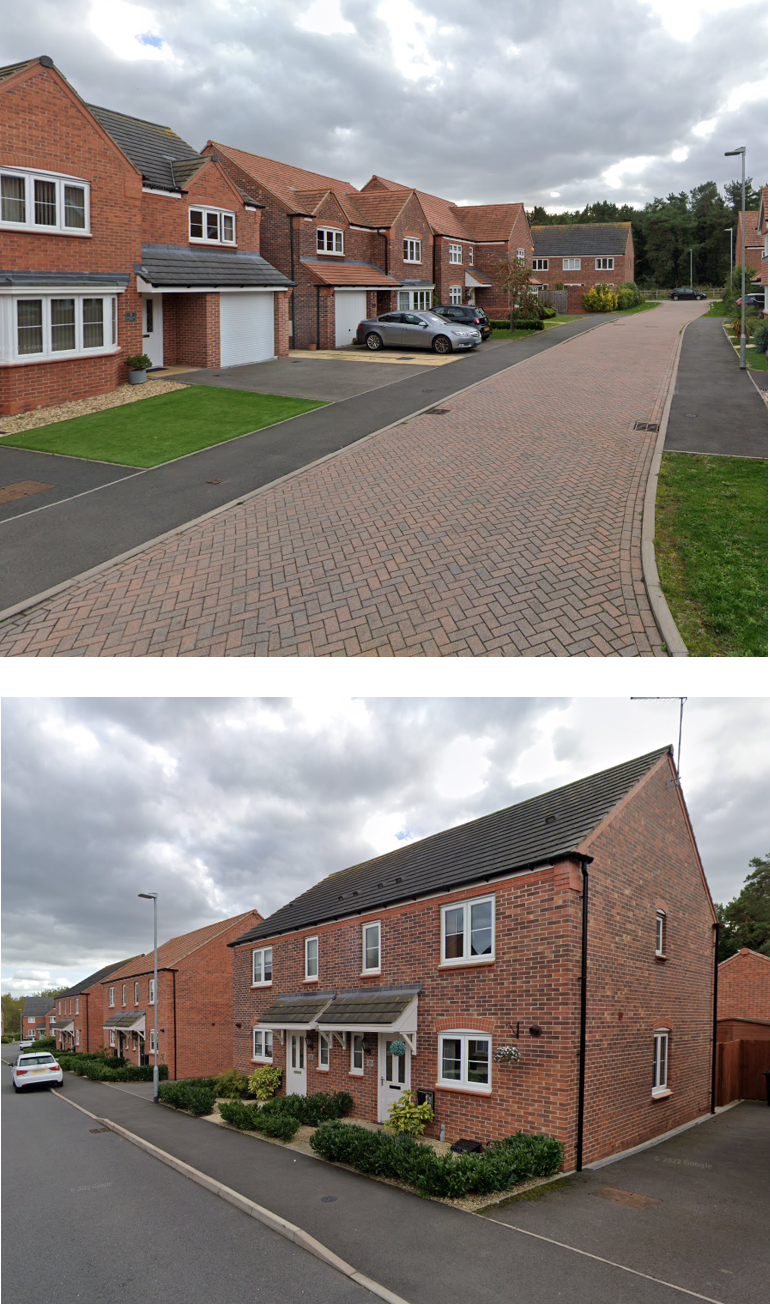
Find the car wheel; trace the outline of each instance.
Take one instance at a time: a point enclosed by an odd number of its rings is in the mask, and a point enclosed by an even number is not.
[[[679,301],[679,296],[677,295],[671,295],[672,301]]]
[[[370,332],[365,339],[365,346],[371,351],[379,351],[383,346],[383,340],[376,332]]]
[[[14,1080],[13,1085],[14,1091],[17,1093],[21,1091],[22,1089]]]
[[[451,342],[448,337],[441,335],[434,337],[432,344],[432,350],[437,353],[442,354],[450,353],[452,347]]]

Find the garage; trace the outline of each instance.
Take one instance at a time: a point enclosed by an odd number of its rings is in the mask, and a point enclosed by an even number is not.
[[[274,297],[272,293],[233,293],[220,295],[220,363],[222,367],[240,365],[272,359],[275,355],[274,338]]]
[[[347,290],[336,288],[335,293],[335,347],[340,348],[351,344],[360,321],[367,317],[367,296],[365,290]]]

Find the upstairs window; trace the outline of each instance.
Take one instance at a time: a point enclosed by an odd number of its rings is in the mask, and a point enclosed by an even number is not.
[[[342,230],[333,228],[319,227],[316,232],[317,248],[317,252],[324,254],[343,255],[343,234]]]
[[[665,956],[665,932],[666,916],[664,911],[657,911],[655,925],[655,956],[661,958]]]
[[[581,262],[580,258],[562,258],[562,269],[566,271],[579,271],[581,268]]]
[[[421,263],[421,241],[418,239],[404,239],[403,244],[403,258],[405,262],[417,263]]]
[[[50,173],[34,173],[25,169],[0,172],[0,226],[44,230],[57,233],[90,234],[90,217],[89,208],[90,188],[87,182]]]
[[[125,1007],[127,1003],[127,984],[123,983],[122,986],[122,1006]],[[77,1002],[76,1004],[76,1013],[77,1011]]]
[[[139,983],[137,980],[134,985],[134,1002],[137,1007],[139,1003]]]
[[[614,257],[597,257],[595,260],[595,270],[614,270]]]
[[[450,243],[449,248],[449,264],[462,264],[462,246],[458,244],[454,244]]]
[[[446,965],[477,962],[494,959],[494,897],[471,900],[442,908],[442,945],[441,964]]]
[[[110,1008],[114,1007],[115,1003],[115,991],[114,987],[109,987],[109,1006]]]
[[[471,245],[468,249],[468,262],[469,266],[474,266],[474,249]]]
[[[549,264],[548,258],[533,258],[533,270],[548,270]]]
[[[190,232],[190,241],[198,242],[224,244],[235,244],[235,213],[217,209],[191,208],[189,212]]]
[[[79,998],[76,998],[75,1003],[75,1014],[79,1014]]]
[[[318,947],[318,937],[306,938],[305,945],[305,979],[308,981],[317,981],[318,977],[318,962],[319,958]]]
[[[381,931],[380,922],[363,926],[363,973],[379,973],[381,968],[380,955],[380,945]]]
[[[252,985],[257,986],[270,985],[272,981],[273,966],[272,961],[272,947],[256,949],[252,954]]]
[[[154,1005],[155,1003],[155,981],[152,977],[149,981],[149,1004]]]

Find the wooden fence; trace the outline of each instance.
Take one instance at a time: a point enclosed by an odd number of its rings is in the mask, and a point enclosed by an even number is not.
[[[737,1099],[766,1099],[766,1080],[763,1072],[770,1069],[770,1040],[754,1040],[738,1039],[717,1044],[716,1085],[716,1105],[723,1106]]]
[[[543,302],[549,304],[554,307],[559,315],[566,315],[568,311],[568,290],[563,290],[559,291],[555,290],[542,291],[542,290],[538,292],[538,298]]]

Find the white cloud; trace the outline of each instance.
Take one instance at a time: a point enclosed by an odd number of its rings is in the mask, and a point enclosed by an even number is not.
[[[491,737],[472,738],[466,734],[456,738],[441,751],[437,757],[434,784],[437,793],[444,798],[463,798],[483,790],[491,764],[488,753],[494,741]]]
[[[731,10],[737,10],[746,6],[751,0],[642,0],[642,2],[658,16],[667,32],[676,39],[684,42],[691,41],[696,37],[704,23],[712,16]]]
[[[366,820],[362,827],[363,838],[373,847],[376,856],[396,849],[400,846],[413,840],[405,826],[405,812],[398,812],[378,813]]]
[[[764,79],[751,82],[746,82],[733,89],[727,99],[725,107],[729,111],[736,111],[745,103],[764,99],[767,94],[767,83]]]
[[[437,23],[435,18],[421,13],[410,0],[386,0],[377,7],[377,15],[388,29],[396,67],[406,80],[415,81],[433,77],[440,67],[440,61],[434,58],[428,49],[428,38],[436,33]]]
[[[308,10],[296,20],[296,25],[304,30],[323,35],[352,34],[356,30],[353,24],[342,17],[339,0],[315,0]]]
[[[605,182],[611,189],[618,189],[627,184],[626,175],[637,176],[647,169],[656,161],[654,156],[639,156],[623,159],[606,169],[602,175]]]
[[[707,137],[713,133],[717,123],[717,117],[705,119],[692,128],[692,134],[701,137]]]
[[[119,58],[130,61],[151,60],[162,62],[177,62],[161,34],[158,21],[150,9],[126,0],[92,0],[88,23],[92,32]]]

